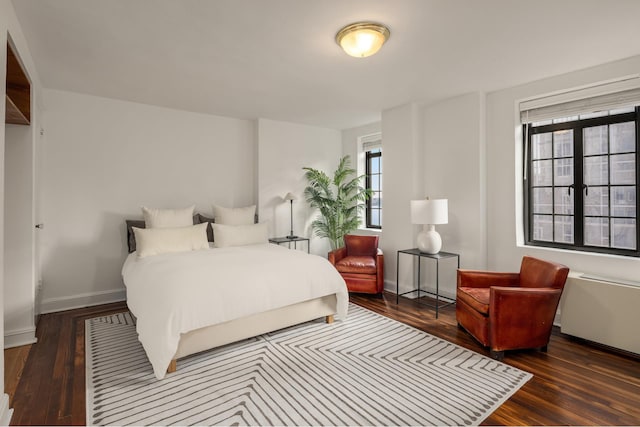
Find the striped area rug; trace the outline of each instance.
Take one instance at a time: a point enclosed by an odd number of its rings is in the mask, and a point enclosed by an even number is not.
[[[158,381],[138,340],[132,315],[126,313],[86,320],[87,423],[94,425],[477,425],[532,377],[532,375],[352,304],[346,321],[327,324],[320,320],[307,323],[195,355],[178,361],[178,371]]]

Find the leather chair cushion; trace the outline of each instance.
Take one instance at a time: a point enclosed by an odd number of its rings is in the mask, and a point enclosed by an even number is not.
[[[375,258],[370,256],[347,256],[336,263],[336,268],[339,272],[344,273],[352,273],[371,274],[375,275],[377,270],[376,265]]]
[[[489,314],[490,292],[490,288],[483,288],[461,287],[457,289],[457,298],[461,300],[480,313],[487,315]]]

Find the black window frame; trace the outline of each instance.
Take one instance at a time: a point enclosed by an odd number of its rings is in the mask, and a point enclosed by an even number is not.
[[[634,257],[640,257],[640,106],[636,106],[632,112],[604,116],[536,126],[529,124],[523,125],[523,142],[525,146],[525,152],[524,165],[526,173],[526,180],[523,184],[524,200],[524,219],[525,241],[527,245],[597,253],[601,253]],[[584,184],[584,157],[590,157],[583,154],[583,128],[620,123],[635,121],[635,176],[636,198],[636,250],[608,247],[584,245],[584,202],[585,192],[589,190]],[[533,183],[533,147],[532,140],[534,135],[542,133],[554,132],[560,130],[573,130],[573,169],[574,183],[570,186],[574,193],[573,207],[574,221],[574,243],[563,243],[537,240],[533,239]],[[609,203],[608,219],[615,218],[611,211],[611,203]],[[555,196],[552,192],[552,199],[555,205]],[[556,158],[552,148],[552,155],[551,159]],[[555,236],[555,225],[551,226]],[[610,179],[606,186],[612,186]],[[606,156],[612,155],[609,149]],[[554,172],[554,167],[552,162],[552,175]],[[608,230],[611,236],[611,224]],[[552,216],[556,215],[552,208]],[[552,184],[551,188],[557,188]]]
[[[365,185],[367,189],[371,189],[371,176],[374,175],[382,176],[382,148],[377,149],[365,152]],[[366,228],[377,229],[382,230],[382,206],[376,207],[372,206],[373,194],[366,200],[365,215]],[[371,169],[371,161],[375,158],[380,158],[380,168],[377,174],[372,174]],[[380,224],[372,224],[372,210],[378,210],[379,212]],[[382,193],[381,187],[379,191],[372,191],[372,193]]]

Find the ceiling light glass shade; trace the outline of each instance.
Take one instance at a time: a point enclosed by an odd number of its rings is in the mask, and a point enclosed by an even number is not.
[[[376,53],[382,46],[390,36],[390,32],[388,28],[383,25],[371,22],[358,22],[347,26],[340,30],[336,35],[336,41],[348,55],[355,57],[367,57]]]

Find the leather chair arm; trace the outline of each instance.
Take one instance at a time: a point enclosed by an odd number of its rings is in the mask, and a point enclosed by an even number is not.
[[[335,266],[335,264],[345,257],[346,257],[347,252],[346,251],[346,247],[341,247],[328,253],[328,259],[331,264]]]
[[[457,276],[457,287],[465,287],[486,288],[495,286],[510,287],[519,287],[520,273],[510,273],[496,272],[472,270],[458,269]]]
[[[377,280],[377,293],[383,292],[384,288],[384,258],[383,251],[378,247],[376,256]]]
[[[491,341],[493,349],[509,348],[524,337],[540,346],[546,345],[551,329],[561,295],[562,289],[546,288],[535,288],[491,287],[490,293],[489,316]]]

